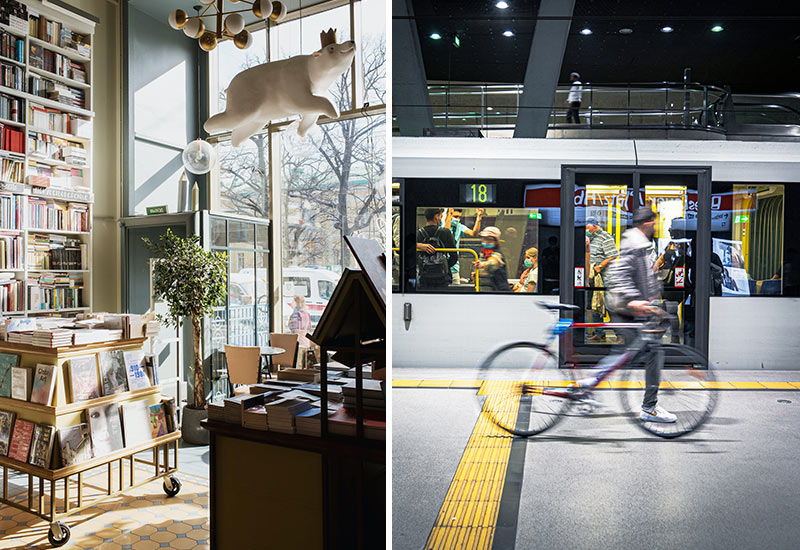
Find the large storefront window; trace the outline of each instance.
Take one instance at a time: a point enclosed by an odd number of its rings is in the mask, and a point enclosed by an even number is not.
[[[269,213],[269,178],[268,174],[269,152],[269,134],[265,132],[251,137],[239,147],[233,147],[229,141],[221,141],[218,146],[219,166],[219,194],[213,198],[215,211],[233,213],[263,218],[267,218]]]
[[[209,114],[212,115],[225,110],[226,98],[225,91],[233,78],[241,71],[266,62],[267,58],[266,29],[261,29],[252,32],[253,42],[249,49],[242,50],[236,47],[232,40],[223,40],[218,45],[209,55],[210,76],[209,99]]]

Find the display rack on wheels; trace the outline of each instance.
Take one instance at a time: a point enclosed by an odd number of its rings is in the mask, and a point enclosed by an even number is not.
[[[70,540],[70,529],[63,519],[124,492],[159,479],[164,479],[162,488],[169,497],[177,495],[181,488],[181,482],[176,478],[180,429],[170,433],[73,465],[61,466],[59,449],[55,446],[50,464],[53,468],[43,468],[0,455],[0,467],[2,471],[2,491],[0,495],[0,505],[11,506],[39,517],[49,522],[48,540],[53,547],[64,546]],[[72,403],[67,402],[64,376],[59,375],[51,406],[14,399],[0,397],[0,410],[15,412],[16,418],[63,428],[79,423],[84,412],[92,407],[143,399],[153,404],[161,401],[161,390],[158,385]],[[127,351],[141,349],[145,338],[135,338],[130,340],[55,348],[47,348],[0,342],[0,352],[20,354],[20,366],[30,366],[39,363],[55,364],[61,373],[66,373],[66,364],[70,358],[104,351],[119,350]],[[9,494],[9,475],[12,470],[27,477],[27,491],[13,495]],[[152,467],[152,473],[137,472],[136,464]],[[152,450],[152,460],[135,455]],[[86,488],[92,488],[93,494],[87,495]]]

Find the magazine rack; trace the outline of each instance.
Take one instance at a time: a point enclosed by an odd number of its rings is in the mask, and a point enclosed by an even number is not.
[[[163,489],[168,496],[174,496],[180,491],[181,483],[173,474],[177,471],[178,447],[181,432],[177,430],[161,437],[71,466],[51,468],[41,468],[0,455],[0,468],[2,472],[0,503],[30,513],[50,522],[48,541],[55,547],[63,546],[70,539],[70,528],[60,519],[95,505],[101,501],[160,478],[164,479]],[[20,355],[20,366],[33,367],[38,363],[55,364],[60,372],[58,376],[51,406],[13,399],[0,397],[0,409],[14,412],[17,418],[61,428],[81,423],[83,411],[95,406],[144,399],[153,404],[160,402],[160,387],[156,386],[74,403],[67,403],[64,365],[70,358],[112,350],[133,351],[142,348],[145,338],[56,348],[45,348],[0,341],[0,352]],[[27,476],[27,498],[9,495],[9,469]],[[98,487],[96,479],[91,481],[91,488],[101,491],[102,495],[84,499],[84,491],[88,486],[86,472],[106,467],[105,486]],[[136,463],[153,467],[153,474],[143,479],[136,479]],[[60,449],[54,445],[50,466],[60,464]],[[152,460],[134,455],[152,450]]]

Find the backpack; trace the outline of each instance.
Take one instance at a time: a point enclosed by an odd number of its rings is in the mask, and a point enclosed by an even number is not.
[[[430,254],[421,251],[418,255],[418,262],[420,282],[423,288],[438,287],[446,286],[451,282],[452,278],[448,260],[448,254],[444,252],[437,252]],[[433,235],[430,235],[426,228],[420,228],[418,242],[428,244],[438,249],[445,247],[438,235],[441,228],[437,228]]]
[[[301,328],[302,324],[302,317],[299,311],[295,310],[289,317],[288,324],[289,330],[293,333]]]

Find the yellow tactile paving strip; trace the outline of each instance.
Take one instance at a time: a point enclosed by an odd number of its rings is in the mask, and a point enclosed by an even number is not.
[[[725,390],[800,390],[800,382],[768,382],[734,381],[728,382],[717,381],[713,382],[688,382],[678,383],[662,382],[660,387],[673,387],[680,384],[682,389],[691,388],[701,389],[706,388],[713,388]],[[392,379],[392,387],[396,388],[478,389],[482,381],[476,380]],[[596,389],[639,389],[644,387],[642,382],[620,380],[602,381]],[[575,381],[569,380],[556,380],[552,381],[538,381],[536,385],[543,385],[549,387],[565,387]]]
[[[175,497],[169,498],[164,494],[161,480],[157,480],[135,489],[128,491],[121,496],[101,502],[85,511],[62,519],[71,529],[71,537],[64,549],[99,550],[153,550],[159,548],[166,548],[182,550],[210,549],[208,509],[208,484],[204,479],[180,473],[176,474],[182,483],[181,491]],[[0,505],[0,549],[52,549],[47,539],[48,523],[35,516],[11,507]],[[143,470],[138,474],[144,477],[148,472]],[[104,476],[106,471],[102,469],[98,475]]]
[[[454,549],[475,550],[491,548],[511,449],[512,437],[493,423],[486,412],[481,412],[465,449],[425,547],[426,550]],[[506,399],[515,383],[510,381],[491,382],[484,411],[491,407],[503,423],[516,421],[520,399]],[[504,409],[498,411],[501,402]]]

